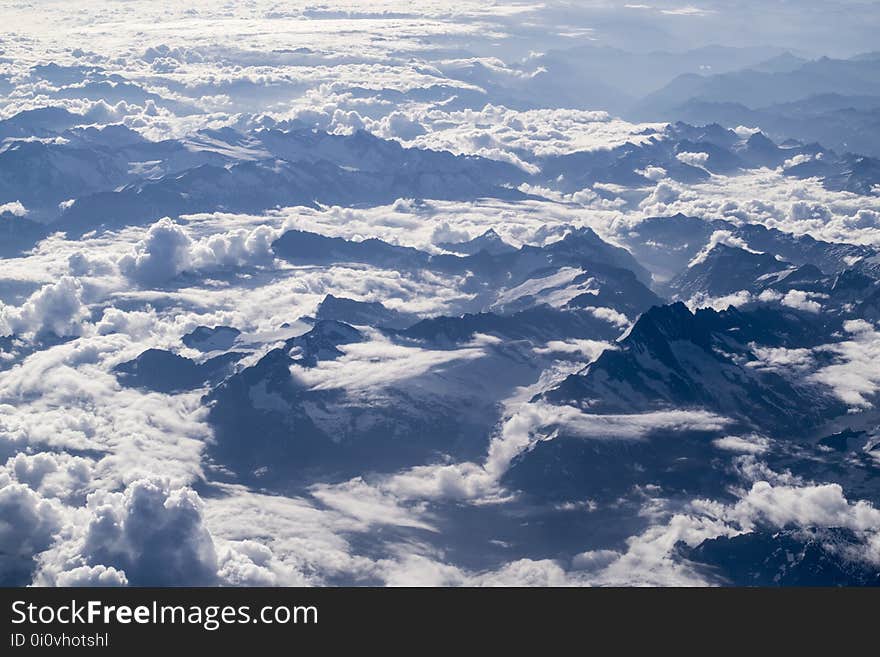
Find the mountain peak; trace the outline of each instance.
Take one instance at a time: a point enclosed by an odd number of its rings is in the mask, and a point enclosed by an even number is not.
[[[624,346],[634,346],[638,345],[652,347],[664,342],[686,340],[702,345],[707,345],[707,336],[698,329],[696,317],[683,302],[679,301],[672,304],[652,307],[639,318],[629,333],[620,343]],[[711,314],[716,312],[710,309]]]
[[[746,141],[746,143],[750,149],[758,148],[771,150],[775,152],[778,148],[775,143],[762,132],[759,131],[752,134]]]
[[[359,301],[344,297],[337,297],[331,294],[327,294],[316,310],[315,316],[319,320],[335,320],[350,325],[363,325],[396,329],[405,328],[416,321],[415,317],[388,308],[379,302]]]
[[[689,263],[688,268],[670,283],[670,287],[682,298],[689,298],[696,294],[707,294],[713,296],[720,296],[754,288],[759,285],[759,279],[769,274],[777,273],[794,267],[789,263],[779,260],[771,254],[758,252],[719,241],[699,254]]]
[[[201,351],[208,352],[215,350],[225,350],[230,348],[242,333],[237,329],[227,326],[217,326],[213,327],[203,326],[199,326],[189,333],[183,336],[182,341],[185,346]]]
[[[287,341],[286,345],[289,355],[296,363],[306,367],[313,367],[321,360],[333,360],[343,354],[337,347],[341,345],[363,342],[365,338],[361,332],[348,324],[334,320],[318,320],[310,331],[302,335]]]
[[[493,228],[490,228],[475,238],[463,242],[453,243],[442,243],[437,246],[453,252],[465,255],[474,255],[482,251],[494,255],[498,255],[515,251],[515,247],[506,242]]]
[[[807,385],[799,385],[775,373],[748,366],[756,360],[751,344],[786,345],[797,343],[791,337],[806,328],[799,320],[783,314],[738,311],[732,307],[720,312],[709,308],[692,313],[681,302],[649,309],[637,322],[615,350],[607,350],[581,373],[571,376],[543,396],[552,403],[583,404],[603,412],[630,413],[640,410],[678,407],[705,408],[751,424],[757,420],[772,426],[809,426],[841,411],[844,407],[835,398],[821,395]]]

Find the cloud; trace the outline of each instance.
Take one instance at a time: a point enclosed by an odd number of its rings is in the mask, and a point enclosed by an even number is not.
[[[572,357],[579,356],[581,362],[587,363],[593,361],[604,351],[614,347],[609,343],[591,340],[571,339],[569,340],[555,340],[549,341],[543,346],[534,348],[535,353],[543,355],[569,355]]]
[[[112,494],[93,494],[88,501],[92,516],[85,534],[82,550],[83,557],[88,564],[111,566],[124,573],[131,585],[178,585],[185,582],[189,585],[210,585],[216,581],[217,563],[216,552],[210,535],[203,525],[200,500],[193,491],[186,489],[170,489],[167,483],[140,479],[127,487],[124,493]]]
[[[20,201],[13,201],[1,204],[0,205],[0,215],[7,214],[7,213],[18,217],[27,217],[28,211]]]
[[[112,273],[113,264],[110,261],[103,258],[91,258],[79,250],[69,256],[67,261],[70,274],[76,277],[82,277],[99,275]]]
[[[610,117],[606,112],[562,109],[542,109],[519,111],[487,103],[481,110],[442,111],[434,110],[418,115],[418,119],[427,131],[410,141],[409,145],[437,150],[447,150],[457,154],[470,154],[511,163],[530,173],[538,172],[533,159],[576,152],[612,148],[628,142],[643,143],[653,136],[658,136],[664,124],[634,124]]]
[[[469,233],[463,230],[456,229],[455,227],[451,226],[449,222],[445,221],[437,224],[432,233],[431,240],[433,244],[448,243],[459,243],[467,241],[471,239]]]
[[[620,328],[625,328],[629,326],[631,321],[627,316],[611,308],[587,306],[583,309],[597,318],[608,322]]]
[[[705,576],[688,563],[676,557],[675,550],[680,543],[693,547],[708,539],[724,535],[734,535],[740,532],[719,519],[683,513],[674,513],[664,522],[650,525],[644,532],[627,538],[626,549],[615,555],[605,552],[600,553],[597,558],[578,558],[576,564],[580,568],[595,562],[597,569],[582,570],[579,581],[584,584],[608,586],[704,586],[708,583]]]
[[[796,222],[810,221],[812,220],[829,221],[833,218],[831,212],[826,205],[819,203],[801,200],[797,200],[789,207],[788,214],[789,219]]]
[[[617,559],[621,555],[616,550],[601,549],[599,550],[591,550],[577,554],[572,560],[572,569],[579,570],[595,571],[605,567]]]
[[[874,404],[872,399],[880,388],[880,374],[876,365],[880,356],[880,334],[868,323],[863,320],[855,320],[845,323],[845,329],[850,335],[849,339],[822,347],[818,349],[836,357],[836,362],[821,368],[809,377],[811,381],[819,382],[831,388],[834,394],[853,409],[865,409],[872,408]]]
[[[424,586],[429,587],[448,586],[479,586],[504,587],[527,586],[569,586],[578,584],[577,578],[571,577],[558,562],[548,559],[519,559],[502,565],[498,568],[476,572],[443,562],[442,555],[421,546],[403,545],[397,547],[400,553],[391,558],[379,560],[376,566],[383,583],[388,586]]]
[[[92,452],[101,455],[91,471],[93,488],[113,489],[140,477],[161,473],[180,485],[201,476],[200,454],[209,433],[203,422],[204,411],[199,404],[199,392],[173,397],[121,387],[110,370],[118,363],[135,357],[143,349],[121,334],[79,338],[32,354],[16,367],[0,373],[0,435],[36,451]],[[58,477],[67,477],[68,467],[73,468],[71,481],[83,480],[77,473],[81,463],[55,456],[58,475],[46,475],[45,485],[53,484],[57,491]],[[39,461],[27,461],[34,477],[47,466]]]
[[[419,554],[404,554],[397,558],[381,560],[378,564],[384,585],[392,587],[408,587],[412,586],[431,587],[438,587],[460,586],[468,584],[468,577],[466,573],[454,565],[443,563],[430,556]]]
[[[575,437],[604,440],[639,440],[656,430],[665,429],[676,431],[717,430],[724,427],[728,422],[725,418],[708,412],[683,410],[660,411],[640,414],[602,415],[592,415],[567,406],[545,406],[539,412],[547,412],[550,426],[558,425],[560,430]]]
[[[135,246],[133,252],[122,257],[118,262],[120,270],[125,276],[145,284],[154,284],[174,278],[190,266],[192,241],[184,229],[176,224],[169,218],[163,218],[151,226],[146,237]]]
[[[880,197],[826,190],[818,179],[802,180],[786,176],[780,171],[760,169],[742,172],[733,176],[714,175],[710,181],[685,185],[663,181],[639,205],[639,215],[633,217],[669,216],[679,213],[708,220],[722,219],[726,221],[756,223],[797,235],[809,234],[816,239],[866,244],[880,244],[880,226],[874,220],[874,212],[880,211]]]
[[[402,140],[403,141],[411,141],[426,133],[426,130],[419,121],[399,111],[395,111],[385,117],[381,120],[379,129],[375,131],[379,135]]]
[[[720,429],[727,423],[725,419],[709,413],[694,411],[674,411],[650,413],[639,415],[591,415],[572,407],[534,402],[523,404],[504,420],[490,444],[484,463],[470,462],[417,466],[392,475],[371,480],[368,488],[361,479],[332,489],[349,494],[352,485],[360,492],[359,499],[368,500],[372,497],[390,495],[399,502],[417,500],[472,500],[484,503],[499,503],[511,498],[511,493],[501,489],[500,482],[514,458],[541,440],[552,439],[559,434],[589,440],[641,440],[657,429],[667,429],[675,431]],[[390,502],[383,502],[391,508]]]
[[[652,181],[659,181],[663,179],[667,176],[667,171],[663,167],[652,165],[650,165],[641,170],[636,170],[636,172]]]
[[[161,321],[155,310],[149,306],[144,310],[124,311],[114,307],[105,308],[101,317],[95,325],[95,330],[98,335],[109,335],[115,333],[122,333],[136,340],[141,340],[150,336],[160,327]]]
[[[751,454],[762,454],[769,450],[770,441],[762,436],[754,435],[748,436],[727,436],[713,440],[713,444],[716,448],[727,451]]]
[[[675,155],[677,160],[685,164],[695,167],[704,168],[708,162],[709,158],[709,154],[704,152],[680,152]]]
[[[125,573],[114,568],[101,565],[95,566],[80,566],[58,574],[55,580],[55,585],[59,587],[127,587],[129,583]]]
[[[880,531],[880,510],[876,509],[867,501],[849,502],[844,495],[842,487],[837,483],[797,487],[793,486],[774,486],[767,482],[756,482],[744,497],[732,508],[731,515],[745,527],[750,527],[759,522],[764,522],[778,528],[790,526],[807,527],[844,527],[859,531]]]
[[[782,167],[783,169],[787,169],[809,162],[813,160],[813,156],[811,154],[801,153],[784,161]]]
[[[227,542],[225,547],[220,550],[218,561],[218,578],[225,585],[251,587],[286,586],[303,586],[308,583],[307,579],[296,573],[279,561],[267,546],[252,540]]]
[[[89,496],[86,506],[68,510],[66,525],[60,530],[60,522],[54,522],[51,527],[62,539],[50,547],[50,540],[45,539],[36,547],[43,550],[36,559],[38,567],[34,580],[37,584],[55,586],[116,586],[137,585],[192,586],[201,585],[268,586],[302,584],[304,580],[278,561],[270,549],[254,540],[234,541],[213,538],[205,523],[202,501],[194,491],[186,487],[174,488],[166,481],[154,478],[134,481],[121,492],[96,491]],[[36,499],[36,493],[26,492],[32,498]]]
[[[402,507],[394,497],[383,491],[366,483],[363,479],[358,477],[347,482],[331,486],[320,484],[311,487],[310,493],[324,505],[342,512],[370,525],[387,524],[404,527],[411,527],[436,531],[432,526],[418,517],[418,513],[414,513]]]
[[[13,479],[28,486],[46,498],[57,498],[63,500],[75,499],[84,496],[89,489],[92,475],[92,462],[88,459],[63,453],[40,452],[32,455],[19,453],[9,459],[0,472],[5,472]]]
[[[688,5],[688,6],[667,9],[663,9],[659,12],[664,15],[679,16],[706,16],[714,13],[713,10],[704,9]]]
[[[62,526],[63,516],[59,506],[41,496],[23,484],[14,483],[0,475],[0,584],[7,586],[21,586],[30,583],[31,572],[35,566],[34,558],[41,552],[49,547]]]
[[[615,586],[704,586],[714,583],[699,566],[680,558],[678,549],[681,544],[694,547],[709,539],[746,533],[761,527],[781,528],[794,527],[846,527],[866,534],[865,541],[846,558],[880,562],[877,549],[880,512],[867,502],[849,502],[838,484],[812,485],[774,485],[766,481],[757,481],[735,502],[729,505],[707,500],[694,500],[683,509],[671,511],[666,500],[650,499],[646,505],[655,507],[650,513],[658,518],[647,529],[630,537],[623,550],[599,549],[576,554],[571,560],[569,570],[557,561],[524,559],[510,562],[490,571],[474,573],[440,562],[430,554],[408,554],[393,562],[383,562],[388,584],[410,581],[430,586],[470,585]],[[750,439],[742,441],[749,445],[759,444]]]
[[[686,303],[692,309],[710,307],[716,310],[723,310],[731,305],[738,307],[754,303],[767,304],[776,304],[815,314],[821,311],[822,306],[819,300],[827,298],[825,294],[795,290],[791,290],[784,294],[768,288],[755,295],[746,289],[718,297],[714,297],[701,293],[694,294]]]
[[[550,560],[541,560],[521,559],[505,565],[498,570],[477,576],[472,583],[477,585],[498,587],[505,586],[553,587],[570,585],[570,581],[565,571],[557,562]]]
[[[171,280],[184,272],[207,271],[228,267],[237,267],[249,264],[271,261],[272,255],[271,244],[278,236],[278,232],[267,226],[260,226],[252,230],[240,229],[212,235],[201,240],[194,241],[183,227],[166,217],[153,224],[144,238],[135,245],[132,252],[121,257],[118,261],[119,270],[128,278],[145,285],[155,285]]]
[[[358,554],[349,541],[349,537],[357,533],[374,531],[374,525],[366,521],[364,516],[356,517],[334,508],[323,508],[320,504],[304,497],[287,497],[255,492],[240,486],[221,486],[222,495],[204,500],[206,523],[219,546],[220,573],[232,583],[239,581],[249,572],[261,577],[271,577],[265,570],[271,570],[282,585],[312,585],[335,581],[369,581],[376,566],[372,559]],[[267,563],[265,551],[250,544],[256,537],[275,557]],[[235,555],[225,555],[225,549],[234,549]],[[259,572],[252,569],[249,562],[259,567]],[[375,518],[380,526],[385,524],[381,518]]]
[[[641,202],[640,207],[645,211],[646,215],[651,214],[658,216],[666,213],[665,206],[673,203],[681,197],[682,187],[675,182],[661,180],[655,187],[651,194]],[[659,208],[656,211],[649,208]]]
[[[722,536],[733,536],[768,527],[774,529],[824,527],[843,527],[867,533],[867,539],[849,558],[868,560],[875,558],[874,546],[880,525],[880,511],[866,501],[848,502],[839,484],[799,485],[772,484],[767,481],[757,481],[734,503],[729,505],[707,500],[693,500],[686,508],[673,512],[662,508],[666,503],[661,501],[661,521],[651,524],[646,530],[627,539],[627,548],[616,555],[608,550],[576,557],[572,565],[582,570],[579,574],[571,573],[580,583],[593,585],[702,586],[713,583],[696,565],[680,558],[676,553],[679,542],[693,548],[706,540]]]
[[[754,344],[752,351],[757,360],[747,363],[747,366],[759,369],[775,371],[783,375],[788,373],[797,375],[812,368],[814,364],[814,358],[812,349],[800,348],[790,349],[782,347],[762,347]]]
[[[196,243],[193,248],[191,259],[196,270],[208,270],[219,267],[235,267],[262,262],[271,261],[272,255],[271,244],[280,234],[268,226],[260,226],[252,230],[239,229],[208,237]]]
[[[57,282],[44,285],[30,296],[20,307],[7,306],[0,302],[0,335],[8,335],[14,333],[36,333],[51,332],[58,336],[73,336],[80,335],[89,315],[88,310],[83,301],[83,287],[79,279],[69,276],[63,276]]]
[[[756,127],[744,126],[741,125],[731,129],[741,139],[745,141],[750,137],[755,134],[761,132],[760,128]]]
[[[821,309],[821,304],[809,298],[816,295],[799,290],[789,290],[781,300],[782,305],[790,307],[807,312],[814,313],[819,313]]]
[[[395,343],[375,332],[369,341],[338,346],[344,355],[334,360],[321,361],[315,368],[305,368],[295,365],[290,369],[294,378],[311,389],[344,389],[358,391],[367,391],[392,385],[421,376],[444,364],[465,360],[474,360],[486,356],[485,351],[478,346],[449,350],[435,350]]]
[[[753,253],[760,253],[749,248],[747,243],[741,238],[733,235],[732,231],[724,230],[717,230],[712,233],[708,242],[701,250],[688,264],[689,268],[693,267],[706,261],[707,257],[718,244],[722,244],[727,246],[741,249]]]

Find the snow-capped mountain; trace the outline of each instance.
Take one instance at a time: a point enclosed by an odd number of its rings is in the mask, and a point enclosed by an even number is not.
[[[752,290],[771,277],[775,281],[786,272],[791,272],[795,268],[789,263],[782,261],[771,255],[719,243],[712,246],[705,254],[696,256],[685,271],[670,282],[668,286],[684,298],[689,298],[695,294],[702,293],[713,296],[723,296],[741,290]]]
[[[878,12],[871,3],[748,3],[626,4],[386,0],[377,7],[270,2],[0,3],[0,586],[598,585],[877,585],[880,568],[880,140],[880,55],[874,51]]]
[[[845,407],[819,385],[803,383],[762,367],[755,351],[757,347],[794,349],[821,342],[821,322],[793,313],[765,309],[743,312],[730,308],[720,312],[704,308],[692,314],[682,302],[653,308],[642,315],[615,349],[606,351],[582,372],[568,377],[560,386],[546,393],[545,398],[551,402],[572,404],[601,413],[622,413],[675,408],[703,408],[741,421],[759,430],[803,430],[845,411]]]

